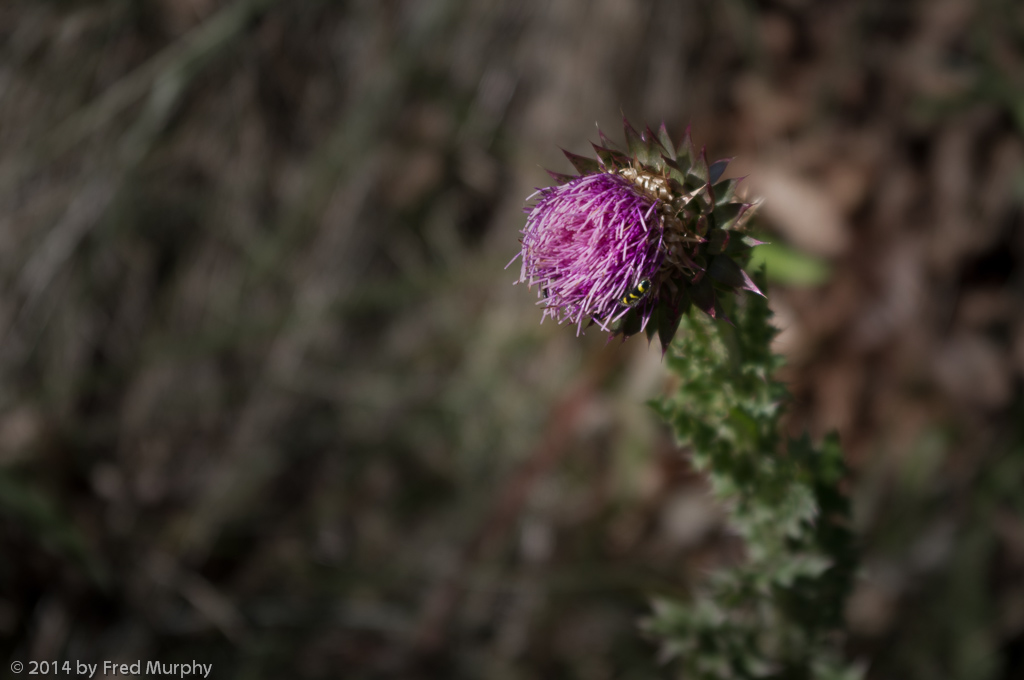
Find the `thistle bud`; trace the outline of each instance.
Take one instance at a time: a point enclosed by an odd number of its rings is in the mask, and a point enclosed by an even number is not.
[[[522,237],[520,282],[537,287],[543,317],[574,324],[581,334],[584,322],[624,338],[645,330],[650,340],[656,332],[664,348],[671,342],[682,316],[693,306],[714,317],[722,316],[722,297],[742,289],[762,294],[742,268],[750,248],[759,242],[744,234],[744,227],[756,210],[757,202],[743,202],[736,197],[737,179],[721,180],[729,159],[708,164],[703,148],[698,155],[688,133],[680,147],[674,147],[663,124],[656,133],[649,128],[640,134],[625,120],[626,153],[615,148],[599,130],[602,146],[594,145],[596,160],[564,151],[578,175],[551,174],[557,185],[540,189],[528,199],[527,218]]]

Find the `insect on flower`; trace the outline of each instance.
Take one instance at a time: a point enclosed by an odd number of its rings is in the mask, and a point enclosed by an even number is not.
[[[635,287],[624,295],[620,300],[621,304],[628,307],[635,305],[643,299],[650,290],[651,282],[649,279],[642,279]]]

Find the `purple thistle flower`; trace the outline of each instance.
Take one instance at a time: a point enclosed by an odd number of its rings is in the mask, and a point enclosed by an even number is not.
[[[581,333],[584,320],[590,319],[605,331],[631,309],[621,299],[642,281],[652,279],[661,265],[664,222],[657,209],[660,201],[640,191],[634,183],[619,174],[600,172],[575,178],[562,185],[540,189],[531,197],[540,196],[534,205],[525,209],[528,215],[522,238],[522,269],[519,281],[539,286],[539,296],[544,307],[542,318],[550,316],[560,323],[569,321],[577,325],[577,336]],[[647,299],[642,310],[642,322],[645,327],[654,307]]]
[[[728,159],[708,164],[704,149],[697,153],[688,131],[680,147],[674,147],[663,123],[656,133],[647,127],[641,134],[624,120],[627,153],[616,150],[598,130],[604,146],[594,145],[596,160],[564,151],[578,176],[550,173],[559,185],[540,189],[526,200],[537,199],[525,209],[528,215],[521,239],[522,270],[519,281],[538,286],[544,317],[575,324],[580,335],[585,320],[624,338],[646,330],[649,341],[657,334],[666,352],[683,318],[694,307],[714,318],[722,318],[734,294],[741,290],[762,293],[742,268],[751,247],[760,243],[743,232],[760,201],[744,202],[737,194],[738,179],[722,179]]]

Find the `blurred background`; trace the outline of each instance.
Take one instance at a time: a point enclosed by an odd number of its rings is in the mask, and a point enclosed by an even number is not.
[[[687,125],[712,158],[737,156],[729,171],[766,198],[759,227],[773,245],[761,247],[794,401],[787,427],[817,437],[838,429],[852,469],[850,485],[865,550],[865,576],[848,604],[849,652],[876,678],[1024,678],[1024,229],[1024,6],[1011,0],[834,0],[400,0],[304,1],[240,0],[5,0],[0,6],[0,655],[8,660],[212,662],[214,678],[647,678],[672,676],[638,626],[653,595],[685,597],[708,571],[742,554],[702,481],[644,403],[667,389],[659,349],[638,338],[623,344],[540,321],[535,292],[513,285],[524,197],[549,182],[544,170],[570,171],[558,147],[586,155],[599,127],[619,141],[622,116],[682,135]]]

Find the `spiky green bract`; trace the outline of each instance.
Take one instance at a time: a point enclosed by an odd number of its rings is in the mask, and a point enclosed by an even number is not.
[[[807,438],[784,442],[778,422],[788,396],[786,388],[772,376],[782,361],[769,350],[774,331],[765,299],[748,296],[730,312],[735,326],[692,314],[681,319],[683,331],[669,351],[669,369],[680,379],[677,391],[655,405],[673,427],[680,443],[690,451],[694,465],[708,475],[715,496],[729,507],[732,527],[746,540],[747,556],[741,565],[715,573],[690,602],[658,601],[645,628],[661,639],[665,654],[678,660],[687,679],[716,680],[757,678],[838,680],[859,677],[858,672],[844,661],[840,650],[843,606],[850,591],[856,566],[848,500],[837,490],[846,468],[835,436],[816,448]]]
[[[596,160],[565,151],[578,176],[551,173],[559,185],[570,185],[595,174],[612,174],[628,179],[633,190],[655,205],[657,230],[651,230],[660,238],[657,271],[651,274],[651,291],[642,302],[617,314],[613,334],[627,337],[645,330],[650,340],[657,334],[665,351],[684,316],[692,305],[713,317],[722,316],[723,302],[739,290],[760,291],[743,269],[750,248],[760,243],[745,234],[745,225],[755,213],[758,201],[744,202],[737,197],[737,179],[722,180],[729,158],[708,164],[705,151],[695,149],[688,130],[682,143],[677,148],[670,138],[663,123],[656,133],[648,127],[641,133],[624,120],[626,151],[620,151],[599,131],[602,145],[594,145]],[[528,210],[534,223],[561,224],[556,220],[547,219],[544,208],[540,204]],[[561,310],[569,317],[578,306]],[[524,264],[530,265],[529,254],[524,250]],[[603,328],[607,317],[595,318]]]

